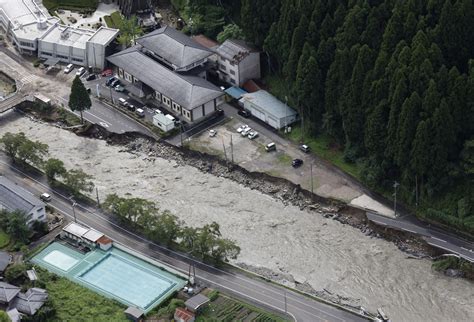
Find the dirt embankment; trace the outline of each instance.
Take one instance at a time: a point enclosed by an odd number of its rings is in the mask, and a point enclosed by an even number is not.
[[[417,258],[438,256],[440,252],[427,244],[418,236],[379,226],[368,221],[364,211],[333,199],[326,198],[316,195],[285,179],[271,176],[265,173],[251,172],[237,165],[228,164],[219,157],[183,148],[178,148],[163,141],[158,141],[138,133],[115,134],[109,132],[100,126],[90,125],[84,129],[76,130],[76,134],[106,140],[108,144],[123,146],[127,152],[141,152],[146,154],[151,158],[158,157],[174,161],[181,165],[188,165],[216,176],[232,180],[247,187],[269,195],[287,205],[297,206],[302,210],[308,210],[324,217],[332,219],[359,229],[365,235],[376,238],[383,238],[394,243],[399,249]]]

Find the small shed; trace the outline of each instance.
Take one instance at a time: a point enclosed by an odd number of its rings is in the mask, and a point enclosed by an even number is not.
[[[84,242],[90,246],[94,247],[97,246],[98,243],[97,243],[100,238],[105,235],[95,230],[91,229],[90,228],[82,237]]]
[[[2,273],[7,267],[10,263],[10,261],[11,257],[9,253],[1,251],[0,252],[0,273]]]
[[[297,112],[286,104],[282,102],[265,90],[260,90],[253,93],[244,94],[240,100],[244,107],[246,109],[250,111],[252,115],[276,129],[280,129],[295,122],[298,116]]]
[[[177,308],[176,309],[174,315],[174,320],[177,322],[194,322],[195,318],[195,314],[191,312],[184,308],[179,307]]]
[[[98,239],[97,242],[97,243],[100,248],[101,249],[105,251],[111,248],[113,243],[111,239],[104,235]]]
[[[73,222],[64,227],[63,230],[62,235],[63,237],[67,237],[73,240],[78,241],[82,241],[82,237],[85,233],[89,231],[89,229],[84,227],[83,226]]]
[[[144,312],[141,310],[135,307],[129,306],[124,312],[128,319],[132,320],[133,321],[141,321],[143,320]]]
[[[197,294],[185,302],[185,305],[188,310],[194,313],[198,311],[210,302],[210,299],[202,294]]]
[[[174,129],[175,125],[174,121],[167,117],[162,113],[158,113],[153,116],[153,124],[158,127],[164,132],[168,132]]]

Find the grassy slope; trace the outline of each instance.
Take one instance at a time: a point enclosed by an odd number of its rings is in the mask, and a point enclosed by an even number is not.
[[[61,277],[54,278],[53,275],[47,272],[41,271],[39,280],[45,282],[52,304],[56,310],[56,321],[127,321],[123,311],[127,308],[113,300],[104,297],[88,289]]]

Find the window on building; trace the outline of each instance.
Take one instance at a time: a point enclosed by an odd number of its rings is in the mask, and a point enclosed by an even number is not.
[[[161,101],[161,94],[160,93],[156,91],[155,94],[156,101],[157,99],[160,103]]]
[[[123,78],[124,76],[124,72],[122,68],[119,68],[118,70],[118,74],[120,78]]]
[[[72,61],[79,62],[83,62],[83,59],[77,58],[72,58]]]
[[[125,80],[129,81],[127,82],[132,82],[132,80],[133,80],[131,75],[129,73],[125,72],[124,71],[124,76]]]
[[[68,56],[60,55],[58,53],[57,58],[59,58],[67,60],[70,58]]]
[[[231,69],[230,70],[230,74],[235,75],[235,71]]]
[[[34,48],[34,44],[32,43],[20,41],[20,45],[26,47]]]
[[[236,83],[235,79],[230,79],[230,82],[235,85]]]
[[[226,66],[224,64],[220,64],[220,69],[225,71],[226,70]]]
[[[46,52],[41,52],[41,55],[48,56],[52,56],[52,53]]]

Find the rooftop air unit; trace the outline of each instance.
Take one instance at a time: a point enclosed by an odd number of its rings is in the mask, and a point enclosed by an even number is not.
[[[47,29],[47,20],[44,18],[39,18],[38,22],[37,23],[37,27],[39,30],[43,30]]]

